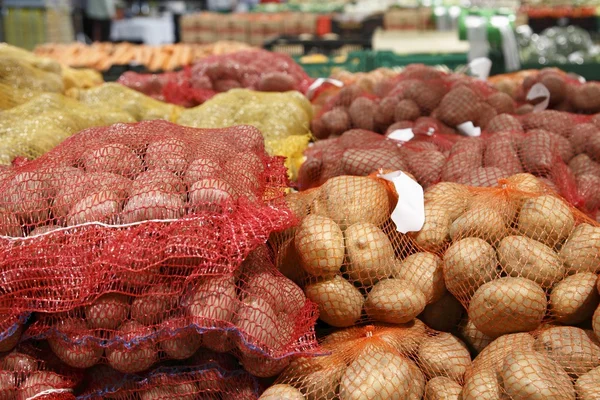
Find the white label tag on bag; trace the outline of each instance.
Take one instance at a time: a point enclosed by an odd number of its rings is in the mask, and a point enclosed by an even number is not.
[[[548,89],[541,83],[537,83],[532,86],[527,95],[525,99],[529,101],[540,98],[544,98],[544,100],[534,106],[533,111],[536,112],[544,110],[548,107],[550,99],[550,93]]]
[[[395,224],[398,231],[404,234],[408,232],[417,232],[421,230],[425,221],[424,198],[423,188],[415,181],[405,174],[400,171],[396,171],[386,174],[378,174],[379,177],[388,181],[392,182],[398,195],[398,201],[396,206],[391,215],[391,219]]]
[[[475,127],[472,121],[468,121],[466,122],[461,124],[457,126],[457,129],[462,133],[467,136],[472,137],[479,137],[481,134],[481,128],[479,127]]]
[[[492,62],[489,58],[485,57],[479,57],[474,59],[469,63],[469,67],[471,74],[481,80],[485,81],[488,79],[492,66]]]
[[[408,129],[398,129],[391,132],[387,137],[390,139],[399,141],[404,142],[410,141],[413,137],[414,139],[414,134],[411,128],[406,128]]]
[[[335,79],[329,78],[318,78],[308,87],[306,95],[309,100],[312,100],[313,96],[317,89],[325,83],[329,83],[333,85],[338,87],[342,87],[344,86],[343,82],[340,81]]]

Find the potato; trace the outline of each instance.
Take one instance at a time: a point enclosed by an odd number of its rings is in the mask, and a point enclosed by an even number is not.
[[[284,373],[284,376],[293,378],[303,393],[308,400],[332,399],[336,398],[339,383],[346,370],[347,365],[339,355],[326,355],[321,357],[300,357],[292,359],[289,366]]]
[[[351,123],[354,128],[358,128],[373,131],[375,127],[374,122],[374,116],[376,109],[376,105],[374,101],[365,97],[359,97],[353,101],[348,110],[348,114],[350,118]]]
[[[566,324],[574,325],[586,321],[592,316],[600,301],[600,296],[596,288],[596,284],[597,278],[595,274],[590,272],[583,272],[568,277],[556,284],[552,289],[550,296],[550,307],[552,315],[557,321]]]
[[[184,177],[184,181],[187,186],[190,187],[196,182],[203,179],[218,178],[221,173],[222,166],[217,162],[208,158],[198,158],[190,163],[185,172]]]
[[[594,313],[592,317],[592,323],[593,331],[595,334],[597,339],[600,340],[600,306],[599,306]]]
[[[20,222],[28,224],[37,224],[41,222],[45,222],[49,217],[49,208],[51,197],[54,195],[52,186],[49,183],[47,177],[42,174],[35,172],[19,172],[3,187],[3,193],[0,193],[0,209],[6,210],[9,214],[13,214]],[[6,229],[13,230],[18,233],[16,225]],[[15,220],[7,222],[13,225]]]
[[[449,213],[443,205],[439,205],[432,203],[425,203],[425,221],[421,230],[414,235],[416,243],[424,250],[435,252],[439,252],[444,246],[450,238],[449,232],[452,221]]]
[[[435,254],[423,252],[419,252],[406,257],[395,270],[393,274],[393,278],[401,279],[412,284],[425,295],[427,303],[432,303],[438,301],[444,294],[446,290],[445,287],[443,273],[443,264],[441,259]]]
[[[489,96],[485,101],[490,105],[496,110],[498,114],[502,114],[507,115],[515,113],[515,103],[512,97],[505,93],[500,92],[496,92]]]
[[[13,351],[5,356],[2,361],[0,365],[0,369],[9,371],[14,372],[21,375],[29,375],[33,372],[38,370],[38,363],[36,359],[29,355],[17,351]]]
[[[98,363],[104,352],[103,348],[91,340],[80,342],[91,335],[84,321],[77,319],[62,319],[52,328],[57,330],[57,334],[47,339],[48,343],[53,352],[65,363],[70,366],[76,368],[88,368]],[[62,337],[66,335],[66,339]]]
[[[279,333],[277,329],[277,315],[266,300],[253,296],[245,298],[236,313],[232,322],[246,337],[247,341],[263,348],[271,348],[275,346]]]
[[[506,172],[507,176],[523,172],[523,168],[517,152],[514,136],[511,134],[498,133],[488,139],[485,150],[483,163],[485,167],[497,167]]]
[[[388,351],[381,349],[366,347],[365,352],[352,361],[344,373],[340,381],[339,396],[340,400],[346,400],[370,398],[375,399],[387,399],[391,398],[408,399],[413,382],[411,365],[412,361]]]
[[[477,98],[476,94],[470,89],[465,86],[460,86],[454,89],[453,89],[445,95],[439,105],[438,111],[439,113],[438,118],[448,125],[451,126],[456,126],[468,121],[474,121],[477,119],[479,110]]]
[[[197,399],[199,389],[194,382],[173,382],[173,377],[163,375],[158,377],[156,384],[158,385],[148,390],[140,391],[140,400],[178,399],[183,400],[193,400]],[[204,372],[207,379],[218,379],[217,376],[212,377],[209,369],[208,373]],[[131,396],[131,391],[128,395]]]
[[[511,399],[518,400],[547,400],[545,399],[575,400],[575,394],[574,389],[566,372],[557,364],[548,357],[538,352],[527,350],[513,350],[504,360],[501,376],[505,392]]]
[[[235,278],[225,277],[207,277],[200,282],[200,284],[194,287],[186,301],[187,313],[192,317],[192,321],[202,326],[214,326],[214,321],[231,321],[236,309],[237,297],[236,293]]]
[[[164,170],[149,170],[138,175],[134,180],[129,193],[131,197],[144,194],[159,192],[178,194],[181,195],[184,202],[187,198],[185,186],[181,178],[171,172]]]
[[[305,398],[303,394],[297,389],[292,386],[285,384],[277,384],[268,388],[259,398],[259,400],[279,400],[283,399],[294,400],[304,400]]]
[[[224,353],[229,352],[235,349],[236,345],[234,339],[236,335],[231,332],[220,330],[210,330],[205,332],[202,336],[202,346],[208,349],[218,353]]]
[[[580,376],[575,383],[574,387],[577,394],[577,398],[581,400],[597,400],[600,396],[600,385],[597,383],[600,382],[600,367],[597,367],[587,373]]]
[[[130,306],[129,305],[129,299],[127,296],[117,293],[107,293],[98,298],[91,304],[85,307],[85,318],[88,328],[93,329],[101,329],[114,330],[123,322],[128,318]]]
[[[158,359],[158,350],[154,342],[151,340],[137,342],[131,347],[127,347],[119,340],[115,345],[106,349],[106,357],[110,366],[116,370],[123,373],[136,373],[149,369]],[[127,321],[120,326],[115,335],[125,342],[129,342],[137,338],[151,335],[153,330],[134,321]]]
[[[3,209],[0,209],[0,236],[5,236],[20,237],[24,236],[24,233],[17,218],[16,218],[14,214]]]
[[[440,331],[447,332],[454,331],[461,319],[465,310],[460,302],[450,293],[446,292],[438,301],[428,304],[419,316],[419,318],[431,328]]]
[[[21,383],[15,400],[28,400],[34,398],[39,394],[48,390],[70,388],[72,384],[57,373],[49,371],[35,371],[28,376],[25,381]]]
[[[600,193],[597,189],[600,185],[600,176],[589,175],[581,175],[576,178],[577,185],[578,189],[577,192],[578,196],[582,199],[584,206],[586,210],[595,210],[600,208]]]
[[[523,132],[523,128],[521,124],[518,119],[511,115],[501,113],[492,118],[489,122],[486,127],[486,131],[490,133],[509,132],[513,132],[518,133]]]
[[[295,248],[300,258],[300,264],[305,271],[315,276],[332,276],[339,272],[344,260],[344,236],[339,226],[332,219],[318,215],[312,214],[305,217],[298,228],[294,241]]]
[[[389,170],[406,170],[406,164],[399,152],[394,150],[385,148],[367,149],[360,148],[360,149],[351,148],[344,151],[340,162],[344,173],[350,175],[365,176],[377,171],[378,169]]]
[[[498,262],[494,248],[482,239],[470,237],[457,241],[448,248],[444,256],[444,276],[446,288],[461,301],[473,295],[480,286],[494,279],[498,276],[497,268]]]
[[[384,279],[373,286],[368,295],[364,305],[366,313],[371,319],[383,322],[394,323],[405,323],[413,320],[416,316],[422,312],[426,304],[426,299],[424,294],[418,289],[413,287],[410,282],[404,281],[400,279]]]
[[[162,324],[161,329],[167,329],[172,336],[162,339],[159,346],[169,359],[174,359],[181,360],[189,358],[202,346],[202,337],[194,328],[179,330],[180,324],[178,324],[175,317],[173,320],[167,320]]]
[[[542,288],[534,282],[525,278],[503,277],[484,284],[477,289],[470,302],[468,310],[468,314],[474,325],[484,334],[493,337],[497,337],[504,334],[516,332],[531,331],[539,327],[546,311],[547,304],[546,295]]]
[[[0,353],[9,351],[13,349],[17,344],[21,338],[24,328],[22,324],[18,323],[13,332],[8,334],[8,331],[5,331],[6,335],[0,341]],[[0,320],[4,320],[1,317]]]
[[[295,315],[304,307],[306,300],[304,293],[302,289],[286,278],[267,272],[255,272],[249,274],[242,292],[242,296],[254,296],[264,298],[271,306],[276,313],[284,312],[290,315]]]
[[[542,194],[545,188],[540,179],[528,173],[520,173],[511,176],[506,179],[509,184],[517,190],[522,192],[529,193],[538,194]]]
[[[293,76],[289,74],[282,72],[270,72],[262,75],[258,84],[257,88],[259,91],[272,92],[284,92],[294,90],[296,87],[296,82]]]
[[[469,236],[483,239],[493,244],[505,237],[508,232],[504,216],[496,209],[485,207],[473,207],[452,222],[449,231],[450,236],[454,242]]]
[[[532,112],[522,119],[523,125],[527,131],[535,129],[542,129],[558,133],[559,135],[567,137],[572,126],[573,122],[570,114],[552,110],[545,110],[538,112]]]
[[[234,201],[237,197],[235,190],[226,181],[210,178],[212,179],[202,179],[194,183],[189,189],[189,196],[190,212],[211,211],[216,212],[221,211],[225,204]]]
[[[166,285],[159,284],[145,290],[143,294],[133,300],[130,309],[131,320],[132,319],[144,325],[153,325],[162,322],[167,316],[176,306],[177,300],[177,296],[172,294],[168,294],[170,290]]]
[[[494,340],[480,331],[477,328],[470,319],[466,319],[460,326],[460,333],[465,342],[474,350],[479,353],[487,346]]]
[[[423,400],[458,400],[460,395],[462,391],[462,387],[452,379],[445,377],[439,376],[435,377],[428,382],[425,388],[425,394]]]
[[[335,100],[335,105],[338,106],[349,107],[353,102],[357,98],[362,94],[362,89],[355,85],[350,85],[344,87],[339,91]]]
[[[371,223],[378,226],[388,219],[390,212],[390,205],[386,185],[380,181],[366,177],[340,176],[329,179],[321,188],[319,196],[316,200],[324,206],[322,212],[337,223],[342,230],[355,223],[360,222]]]
[[[187,166],[186,143],[176,139],[162,139],[149,144],[146,150],[144,159],[145,163],[149,170],[159,169],[169,171],[174,173],[181,174]]]
[[[600,163],[595,162],[586,154],[578,154],[569,161],[569,167],[573,172],[576,176],[587,175],[592,175],[600,177]]]
[[[553,247],[567,238],[573,229],[574,223],[574,218],[572,213],[568,206],[559,198],[551,195],[542,195],[528,200],[524,203],[518,217],[518,224],[517,229],[522,234],[545,244],[550,247]]]
[[[67,224],[70,226],[82,224],[89,222],[96,222],[112,224],[117,222],[118,215],[121,209],[122,203],[122,198],[116,192],[108,190],[103,190],[91,194],[83,198],[72,206],[67,216]]]
[[[598,127],[592,123],[585,123],[581,124],[577,124],[572,126],[570,130],[568,138],[573,148],[575,154],[584,153],[591,136],[598,132]]]
[[[360,317],[364,299],[360,291],[341,276],[337,275],[306,286],[305,291],[306,297],[318,305],[320,319],[332,326],[339,327],[345,327],[353,325]]]
[[[418,355],[421,367],[427,375],[431,377],[442,376],[450,378],[461,384],[464,375],[471,362],[471,358],[468,350],[465,344],[460,340],[449,333],[441,333],[423,341],[419,348]]]
[[[129,178],[133,178],[142,171],[142,160],[136,154],[134,150],[123,144],[113,143],[101,147],[96,149],[90,149],[83,154],[82,162],[84,167],[87,172],[108,172],[120,175]]]
[[[501,400],[503,397],[497,375],[492,369],[481,369],[468,375],[465,380],[462,393],[462,400]]]
[[[415,319],[410,322],[405,324],[396,324],[393,326],[394,330],[385,330],[377,332],[377,338],[391,346],[403,355],[406,356],[416,356],[419,347],[423,341],[429,337],[428,327],[419,319]],[[353,338],[345,339],[346,340],[350,340]],[[366,330],[368,331],[368,325]]]
[[[532,280],[540,285],[542,288],[547,289],[551,287],[565,276],[566,269],[555,252],[549,247],[535,240],[522,236],[508,236],[499,243],[497,251],[500,263],[506,273],[511,276],[516,277],[523,277]]]
[[[557,326],[542,331],[536,339],[534,349],[541,353],[545,354],[554,361],[569,374],[575,376],[579,376],[584,374],[596,367],[600,366],[600,346],[592,342],[583,330],[575,327]]]
[[[501,374],[504,358],[514,349],[529,350],[533,351],[535,340],[531,334],[527,333],[515,333],[501,336],[493,340],[489,345],[485,347],[475,360],[472,368],[477,369],[481,367],[492,370],[494,373]]]
[[[407,99],[400,101],[396,106],[394,112],[394,122],[405,121],[413,121],[419,118],[421,113],[418,105],[414,101]]]
[[[0,400],[10,400],[15,399],[17,390],[17,383],[14,376],[12,372],[6,371],[0,371]]]
[[[349,276],[350,282],[359,282],[365,285],[371,285],[380,280],[390,276],[394,268],[394,250],[390,241],[384,232],[376,226],[370,223],[364,223],[361,222],[348,226],[344,233],[346,250],[348,261],[346,267],[346,272]]]
[[[273,359],[269,357],[259,356],[251,356],[243,353],[240,358],[240,364],[243,366],[244,370],[257,377],[264,378],[272,377],[280,374],[290,363],[290,357],[279,359]]]
[[[509,177],[510,173],[503,169],[492,166],[487,166],[485,167],[480,167],[468,172],[457,180],[460,183],[468,186],[481,187],[497,187],[499,180]],[[520,169],[515,172],[520,172]]]
[[[122,216],[122,222],[126,224],[150,220],[165,220],[181,218],[185,212],[185,204],[181,197],[181,194],[158,191],[153,191],[130,197],[123,209]]]
[[[456,151],[454,146],[449,156],[447,161],[442,170],[441,179],[444,181],[456,182],[465,174],[483,165],[483,144],[478,141],[470,144],[466,144],[462,140],[459,144],[464,147]]]
[[[424,193],[424,199],[426,203],[435,203],[445,208],[448,213],[449,218],[453,221],[466,211],[471,201],[472,195],[466,187],[457,183],[449,182],[441,182],[427,189]]]
[[[559,252],[559,257],[564,263],[567,269],[567,273],[570,274],[581,272],[591,272],[596,273],[600,272],[600,227],[595,227],[586,223],[582,223],[577,225]]]
[[[351,121],[347,111],[342,108],[335,108],[331,110],[324,113],[321,117],[321,121],[324,131],[328,132],[328,136],[335,136],[340,135],[351,127]]]
[[[396,97],[384,97],[379,103],[375,111],[374,116],[374,122],[376,127],[381,131],[383,131],[387,128],[394,123],[395,115],[395,110],[397,105],[399,101]]]

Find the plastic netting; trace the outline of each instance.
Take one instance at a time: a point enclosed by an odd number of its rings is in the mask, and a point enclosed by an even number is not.
[[[303,157],[302,153],[307,146],[310,139],[309,125],[312,114],[312,109],[309,101],[301,94],[295,91],[280,93],[266,93],[244,89],[233,89],[225,93],[219,94],[204,104],[190,109],[184,110],[177,121],[179,124],[201,128],[222,128],[235,125],[246,124],[254,126],[260,130],[264,136],[266,149],[270,154],[286,156],[286,166],[290,170],[291,176],[295,176]]]
[[[86,383],[77,398],[78,400],[107,399],[176,400],[213,399],[251,400],[259,398],[260,386],[256,379],[246,372],[242,370],[238,362],[230,356],[209,351],[204,351],[196,354],[184,362],[179,362],[175,365],[166,365],[158,367],[143,375],[128,374],[124,375],[106,366],[100,366],[92,368],[85,374]]]
[[[137,121],[157,119],[162,119],[175,122],[182,111],[180,107],[162,102],[116,83],[106,83],[95,87],[87,89],[70,89],[68,95],[91,107],[100,107],[128,113]]]
[[[585,400],[597,398],[600,393],[598,384],[600,377],[600,347],[597,338],[591,337],[588,331],[580,328],[568,326],[545,326],[542,330],[530,333],[516,333],[503,336],[493,341],[475,359],[471,367],[465,375],[465,381],[462,393],[462,399],[468,400],[483,399],[580,399]]]
[[[30,343],[22,345],[10,352],[0,354],[0,398],[10,400],[42,399],[47,400],[74,400],[76,387],[82,379],[82,373],[63,364],[43,344],[38,346]]]
[[[460,394],[465,373],[471,364],[471,358],[468,349],[462,341],[449,333],[437,332],[429,328],[418,319],[408,324],[394,326],[374,325],[344,329],[326,336],[322,342],[323,348],[331,354],[323,357],[301,358],[293,361],[277,380],[277,384],[263,393],[261,399],[323,400],[328,399],[454,399]]]
[[[228,54],[211,56],[197,62],[190,67],[175,73],[148,75],[139,74],[132,72],[125,73],[118,81],[124,85],[142,91],[146,94],[176,104],[189,107],[201,104],[216,94],[236,88],[244,88],[261,91],[274,92],[283,92],[293,90],[305,92],[312,81],[300,66],[290,57],[284,54],[274,53],[264,50],[247,50]]]
[[[134,118],[128,113],[101,105],[91,107],[57,93],[44,93],[34,97],[24,103],[4,111],[0,111],[0,164],[8,165],[18,156],[30,159],[36,158],[49,151],[70,136],[83,129],[95,126],[104,126],[119,122],[135,122]]]
[[[487,121],[500,113],[515,113],[516,102],[509,96],[495,89],[486,83],[460,74],[449,74],[431,67],[420,65],[411,65],[396,76],[380,80],[371,86],[355,84],[347,85],[325,103],[312,122],[312,129],[316,137],[321,139],[339,135],[351,128],[356,128],[385,133],[397,128],[397,122],[410,127],[424,117],[436,117],[440,131],[444,133],[456,133],[456,126],[466,122],[471,122],[476,126],[486,125]]]

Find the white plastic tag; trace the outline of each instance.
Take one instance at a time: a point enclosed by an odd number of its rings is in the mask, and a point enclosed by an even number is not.
[[[424,199],[423,188],[418,183],[405,174],[400,171],[395,171],[387,174],[379,174],[379,177],[392,182],[398,195],[398,201],[396,206],[391,215],[391,219],[395,223],[397,230],[402,233],[413,232],[417,232],[421,230],[425,221]]]
[[[335,79],[329,78],[318,78],[308,87],[306,95],[309,100],[312,100],[314,94],[317,89],[325,83],[329,83],[333,85],[338,87],[342,87],[344,86],[343,82],[340,81]]]
[[[472,60],[469,64],[469,68],[472,74],[479,79],[484,81],[488,79],[491,69],[492,65],[492,61],[488,58],[484,57],[479,57]]]
[[[536,112],[544,110],[548,107],[550,99],[550,93],[548,89],[541,83],[537,83],[532,86],[527,95],[526,98],[529,101],[540,98],[544,98],[544,100],[534,106],[533,111]]]
[[[481,134],[481,128],[479,127],[475,127],[472,121],[468,121],[466,122],[461,124],[457,126],[457,129],[462,133],[467,136],[472,137],[479,137]]]
[[[411,128],[407,128],[405,129],[398,129],[391,132],[388,136],[389,139],[405,142],[410,141],[413,137],[414,139],[414,134]]]

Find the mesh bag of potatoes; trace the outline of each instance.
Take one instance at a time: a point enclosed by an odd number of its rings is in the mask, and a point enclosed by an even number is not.
[[[46,340],[52,352],[64,363],[74,368],[89,368],[99,364],[106,364],[122,374],[142,373],[161,360],[184,360],[207,351],[230,352],[236,356],[245,370],[256,376],[267,377],[276,375],[298,355],[310,355],[318,350],[313,328],[317,317],[315,305],[306,299],[301,289],[274,268],[266,248],[262,247],[252,253],[236,272],[228,274],[183,277],[176,267],[143,271],[145,275],[114,282],[91,301],[78,301],[80,305],[64,312],[51,313],[46,310],[35,313],[35,321],[25,331],[23,339]],[[79,286],[97,284],[92,276],[84,276]]]
[[[399,129],[421,127],[428,122],[427,117],[436,118],[440,132],[450,134],[457,133],[457,126],[470,121],[476,126],[485,126],[491,118],[501,113],[515,113],[515,102],[510,96],[497,90],[485,83],[460,74],[448,74],[430,67],[415,65],[406,68],[403,72],[392,78],[379,81],[371,88],[363,88],[356,84],[347,86],[342,89],[323,106],[312,122],[312,131],[317,138],[336,136],[351,128],[359,128],[384,133]]]
[[[287,157],[286,165],[290,171],[290,175],[294,176],[302,161],[302,153],[307,146],[310,139],[309,125],[312,114],[312,108],[309,101],[300,93],[295,91],[280,93],[265,93],[244,89],[234,89],[224,93],[220,94],[200,106],[182,111],[176,123],[199,128],[219,128],[243,124],[253,125],[260,130],[264,137],[266,150],[269,154]]]
[[[34,159],[44,154],[78,131],[90,127],[108,125],[119,122],[134,122],[133,118],[127,113],[119,110],[96,106],[91,107],[57,93],[44,93],[33,97],[24,103],[4,111],[0,111],[0,164],[7,165],[19,156],[29,159]]]
[[[419,233],[410,234],[421,248],[442,255],[445,288],[467,309],[468,319],[467,330],[493,339],[506,334],[536,330],[544,321],[552,321],[567,325],[589,324],[599,301],[596,283],[600,265],[600,226],[553,193],[541,182],[529,174],[518,174],[501,181],[495,188],[474,188],[452,183],[440,183],[425,191],[425,224]]]
[[[107,83],[88,89],[71,89],[68,93],[69,96],[90,107],[97,107],[99,106],[128,113],[137,121],[159,119],[175,122],[181,111],[180,107],[153,99],[117,83]]]
[[[0,354],[0,398],[11,400],[41,399],[76,400],[75,389],[82,379],[82,372],[62,364],[44,345],[34,345],[26,342],[10,352]]]
[[[114,288],[121,290],[129,281],[143,283],[147,276],[161,272],[164,277],[187,279],[195,274],[233,273],[252,250],[265,242],[271,232],[287,228],[295,222],[292,213],[280,199],[288,183],[282,159],[266,155],[262,136],[256,128],[246,126],[209,130],[182,127],[165,121],[157,120],[130,124],[119,124],[82,131],[36,160],[0,170],[0,236],[2,283],[1,305],[10,300],[10,309],[14,314],[25,311],[50,312],[67,311],[83,301],[92,301],[99,295]]]
[[[529,399],[534,400],[551,399],[588,400],[597,399],[600,394],[600,348],[598,340],[587,330],[571,326],[546,326],[532,333],[519,333],[507,334],[492,341],[475,359],[466,374],[461,398],[465,400],[486,399]]]
[[[417,319],[409,324],[395,326],[375,325],[349,328],[332,333],[322,340],[322,347],[330,353],[324,357],[302,358],[293,361],[277,380],[275,385],[267,389],[259,399],[265,400],[286,399],[294,400],[359,399],[457,399],[461,391],[465,373],[471,364],[471,357],[465,344],[453,335],[434,331]]]
[[[165,400],[170,399],[193,400],[197,399],[208,400],[230,399],[235,400],[256,400],[259,395],[259,384],[256,379],[246,372],[242,370],[236,360],[230,356],[209,351],[205,351],[195,355],[187,360],[179,362],[175,365],[166,364],[157,367],[145,374],[124,376],[117,371],[105,366],[97,366],[86,371],[84,378],[85,384],[77,399],[120,399]]]
[[[287,203],[300,220],[299,226],[272,235],[271,242],[277,250],[276,265],[282,273],[302,286],[307,297],[319,306],[319,319],[332,327],[350,327],[362,321],[374,321],[388,323],[407,323],[423,312],[426,306],[440,300],[446,293],[443,276],[442,259],[438,254],[421,249],[410,236],[399,233],[395,224],[389,216],[397,201],[397,194],[388,181],[372,176],[367,177],[339,176],[330,179],[319,188],[286,196]]]

